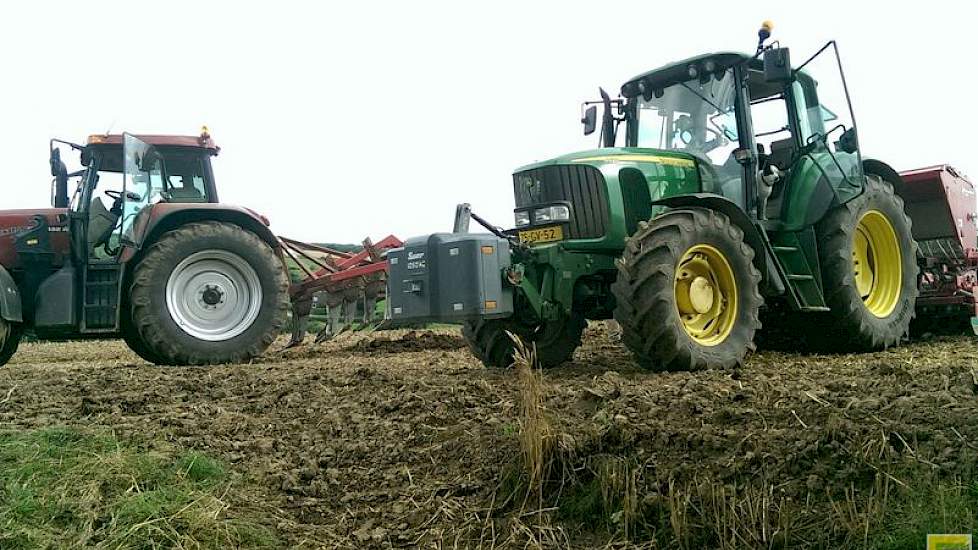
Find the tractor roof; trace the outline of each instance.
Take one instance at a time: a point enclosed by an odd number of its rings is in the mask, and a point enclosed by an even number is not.
[[[699,55],[672,63],[636,76],[625,83],[621,89],[621,94],[626,97],[633,97],[638,95],[638,81],[644,80],[647,86],[655,88],[668,86],[677,82],[689,80],[689,66],[694,65],[701,74],[707,61],[712,61],[717,67],[713,70],[725,69],[738,63],[750,60],[753,56],[744,53],[734,52],[718,52]]]
[[[150,145],[169,147],[185,147],[207,149],[212,155],[216,155],[220,150],[208,133],[203,133],[198,136],[164,135],[132,135],[140,140]],[[88,137],[85,145],[123,145],[123,134],[96,134]]]

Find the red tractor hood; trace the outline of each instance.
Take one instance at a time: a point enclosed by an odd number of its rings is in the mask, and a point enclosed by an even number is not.
[[[0,265],[8,269],[15,269],[21,266],[15,247],[15,238],[17,234],[36,227],[35,216],[43,216],[48,223],[52,250],[54,254],[54,265],[62,265],[64,256],[69,253],[69,238],[65,222],[68,209],[45,208],[43,209],[28,209],[0,210]]]

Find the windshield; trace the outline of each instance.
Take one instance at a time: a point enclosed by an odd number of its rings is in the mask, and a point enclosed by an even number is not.
[[[725,164],[732,150],[737,147],[738,136],[734,105],[736,88],[733,70],[728,69],[714,76],[709,76],[705,82],[697,78],[669,86],[648,98],[639,96],[637,108],[637,146],[687,152],[708,160],[717,165]]]

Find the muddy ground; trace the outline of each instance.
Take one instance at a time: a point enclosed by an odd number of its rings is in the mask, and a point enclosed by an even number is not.
[[[602,544],[669,546],[698,538],[722,543],[721,522],[744,522],[737,530],[743,546],[818,546],[851,539],[834,507],[852,492],[854,504],[881,488],[898,492],[910,467],[944,479],[972,478],[978,439],[978,350],[969,336],[932,338],[899,349],[870,354],[825,356],[759,352],[735,370],[661,374],[640,371],[601,325],[591,325],[573,364],[544,372],[545,413],[552,425],[546,487],[529,497],[521,482],[521,392],[514,372],[486,370],[470,356],[458,334],[450,330],[350,335],[330,343],[270,354],[261,363],[209,368],[171,368],[146,365],[119,342],[27,343],[0,373],[0,424],[6,429],[62,425],[100,427],[155,443],[197,449],[224,459],[238,475],[236,505],[259,510],[290,547],[520,547],[534,543],[586,547]]]

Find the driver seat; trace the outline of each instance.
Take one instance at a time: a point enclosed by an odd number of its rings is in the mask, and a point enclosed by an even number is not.
[[[93,250],[107,243],[118,220],[118,216],[106,209],[100,198],[97,197],[92,200],[89,211],[87,238],[89,250]]]

